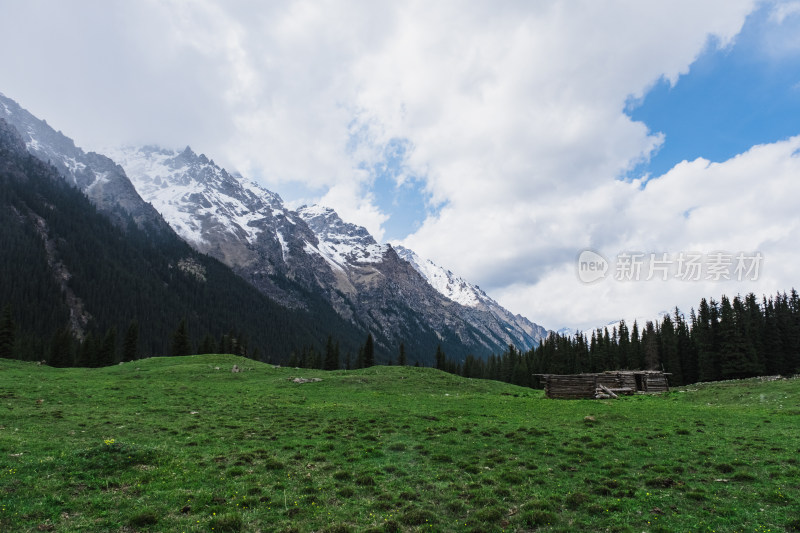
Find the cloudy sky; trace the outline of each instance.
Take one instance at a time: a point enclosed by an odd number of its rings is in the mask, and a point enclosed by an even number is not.
[[[193,149],[281,194],[292,205],[316,201],[336,208],[345,219],[365,226],[382,242],[400,242],[482,287],[503,305],[549,328],[587,328],[623,318],[652,317],[677,305],[686,313],[702,298],[750,292],[773,294],[800,285],[800,1],[705,0],[643,1],[332,1],[264,2],[239,0],[121,1],[0,0],[1,92],[92,151],[127,143]]]

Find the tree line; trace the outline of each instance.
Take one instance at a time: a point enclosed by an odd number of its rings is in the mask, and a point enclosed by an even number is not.
[[[485,360],[469,356],[461,361],[454,361],[437,352],[437,368],[466,377],[498,380],[522,386],[540,387],[539,374],[563,374],[588,373],[618,370],[662,370],[668,373],[670,385],[682,385],[703,381],[715,381],[769,375],[788,375],[800,371],[800,298],[793,288],[790,293],[779,293],[772,297],[757,298],[753,293],[731,299],[723,295],[719,301],[702,299],[697,310],[691,309],[688,318],[676,307],[671,314],[663,316],[659,322],[647,321],[641,329],[636,321],[630,326],[623,320],[611,328],[598,328],[590,333],[580,332],[570,336],[552,333],[536,347],[524,353],[511,345],[503,354],[491,356]]]
[[[671,385],[779,374],[788,375],[800,371],[800,296],[793,290],[759,299],[752,293],[731,299],[723,295],[719,301],[702,299],[696,311],[691,308],[688,319],[678,308],[658,321],[647,321],[641,329],[636,320],[630,327],[623,319],[618,325],[569,335],[551,332],[537,347],[524,352],[511,345],[501,354],[482,358],[470,355],[458,361],[448,358],[441,346],[437,347],[433,360],[435,368],[469,378],[491,379],[528,387],[540,387],[539,374],[568,374],[617,370],[662,370],[668,373]],[[143,357],[138,322],[134,320],[122,334],[113,326],[102,335],[91,333],[79,341],[65,326],[54,334],[44,354],[45,359],[51,366],[74,366],[99,367]],[[287,361],[274,361],[296,367],[328,370],[365,368],[376,365],[410,365],[404,343],[400,344],[396,354],[376,360],[375,339],[370,333],[357,350],[341,351],[339,341],[329,334],[324,350],[311,344],[292,352]],[[193,343],[185,318],[177,326],[172,334],[167,355],[179,356],[197,353],[227,353],[264,360],[256,348],[252,350],[246,337],[234,331],[216,337],[208,333]],[[17,325],[10,305],[6,305],[0,314],[0,357],[17,358]],[[416,357],[413,365],[418,366],[431,359]]]

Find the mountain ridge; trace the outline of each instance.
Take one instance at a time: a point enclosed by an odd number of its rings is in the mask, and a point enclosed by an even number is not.
[[[309,290],[322,291],[342,316],[383,334],[391,345],[403,341],[393,328],[404,329],[397,315],[418,312],[428,327],[444,335],[453,334],[473,349],[485,354],[501,350],[510,343],[526,349],[535,346],[544,335],[544,329],[525,319],[513,315],[472,285],[468,285],[474,301],[462,302],[452,293],[444,291],[389,244],[379,244],[365,228],[344,221],[333,209],[322,206],[302,206],[295,210],[289,209],[278,195],[245,178],[229,173],[204,155],[197,155],[188,148],[180,152],[151,147],[128,147],[107,153],[121,164],[142,196],[167,218],[177,232],[201,250],[217,257],[248,279],[255,280],[257,272],[266,273],[268,279],[283,274],[301,283]],[[228,230],[214,233],[209,217]],[[224,247],[238,249],[237,254],[225,253]],[[261,198],[260,202],[248,202],[247,198]],[[258,282],[266,289],[267,281],[262,279]]]
[[[481,356],[501,351],[510,343],[525,349],[537,345],[544,329],[505,310],[476,287],[447,273],[463,290],[460,295],[432,282],[431,272],[419,267],[423,260],[410,261],[404,248],[377,242],[365,228],[343,221],[333,209],[317,206],[304,206],[295,210],[287,208],[280,196],[237,174],[231,174],[203,154],[197,154],[188,146],[180,152],[155,146],[131,147],[106,151],[106,155],[83,152],[74,142],[0,93],[0,117],[5,116],[19,133],[28,152],[53,165],[68,183],[80,189],[96,207],[123,228],[132,221],[140,228],[166,239],[179,237],[197,251],[219,260],[267,296],[289,309],[307,309],[311,302],[326,302],[340,317],[365,332],[374,332],[384,355],[392,353],[403,341],[418,351],[432,353],[442,343],[456,360],[470,353]]]

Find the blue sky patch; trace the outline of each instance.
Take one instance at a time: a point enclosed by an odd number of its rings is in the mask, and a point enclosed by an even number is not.
[[[776,36],[786,34],[800,35],[800,13],[789,14],[781,22],[771,15],[772,5],[766,4],[749,16],[733,46],[721,50],[713,40],[692,65],[688,74],[681,76],[673,87],[665,80],[658,81],[638,105],[627,110],[632,119],[644,122],[652,132],[665,133],[664,143],[650,161],[635,168],[627,177],[634,178],[647,174],[658,178],[682,160],[693,160],[701,156],[714,162],[724,161],[758,144],[770,143],[800,134],[800,40],[794,39],[795,45],[785,46],[786,39],[776,40]],[[783,47],[775,47],[776,42],[783,43]]]
[[[404,238],[416,230],[433,210],[430,204],[430,196],[425,190],[425,181],[412,173],[405,163],[412,146],[409,140],[402,139],[392,139],[384,149],[382,159],[370,169],[374,177],[372,192],[377,206],[384,213],[390,217],[383,225],[385,231],[384,240],[387,241]]]

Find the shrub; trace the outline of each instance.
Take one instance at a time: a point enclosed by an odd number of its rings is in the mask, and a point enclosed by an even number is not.
[[[152,526],[157,524],[159,520],[159,516],[155,512],[151,511],[146,511],[135,515],[130,518],[129,523],[130,526],[136,528],[145,528],[149,526]]]
[[[534,511],[529,511],[524,513],[522,517],[522,521],[525,526],[534,529],[543,526],[552,525],[556,523],[557,517],[554,513],[542,510],[536,510]]]
[[[243,522],[240,516],[231,514],[216,516],[209,522],[209,526],[216,532],[231,533],[242,531],[244,526]]]

